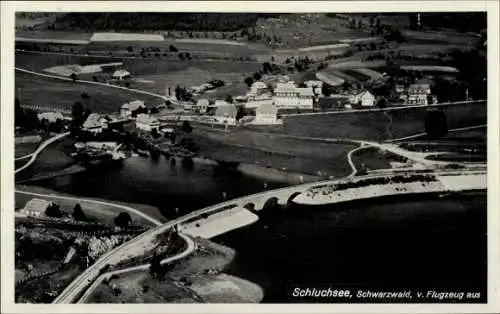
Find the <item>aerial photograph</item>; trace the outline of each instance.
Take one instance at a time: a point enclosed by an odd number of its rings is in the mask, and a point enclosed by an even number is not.
[[[14,92],[15,162],[14,270],[14,299],[16,303],[99,303],[488,303],[487,196],[487,12],[478,12],[238,13],[196,12],[15,12],[15,73]]]

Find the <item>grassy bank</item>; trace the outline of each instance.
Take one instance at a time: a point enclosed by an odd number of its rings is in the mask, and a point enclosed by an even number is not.
[[[111,205],[114,204],[131,207],[140,211],[145,214],[162,222],[168,221],[163,217],[158,209],[149,205],[128,203],[113,201],[108,201],[103,199],[86,197],[80,200],[57,199],[57,196],[73,197],[78,198],[78,197],[62,193],[52,190],[40,187],[21,185],[17,185],[15,190],[44,194],[46,196],[35,196],[16,193],[15,196],[15,205],[16,209],[23,208],[27,201],[31,200],[33,198],[41,198],[53,201],[58,204],[63,212],[71,214],[75,205],[79,202],[86,215],[97,219],[105,223],[113,224],[113,219],[121,212],[127,211],[125,210]],[[151,222],[129,211],[133,223],[148,225],[153,225]],[[109,203],[109,205],[93,203],[85,200],[97,201]]]
[[[251,164],[292,173],[299,173],[316,176],[320,174],[323,178],[328,176],[341,177],[349,174],[350,168],[346,158],[348,151],[356,147],[355,145],[347,144],[316,143],[307,141],[287,139],[282,136],[244,130],[229,133],[196,129],[194,132],[195,142],[201,146],[200,154],[215,160],[229,162],[237,162],[245,164]]]

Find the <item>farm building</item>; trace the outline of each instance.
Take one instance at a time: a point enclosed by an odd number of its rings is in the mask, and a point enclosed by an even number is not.
[[[290,108],[313,109],[313,100],[314,94],[313,89],[309,87],[303,88],[297,88],[293,83],[290,82],[286,83],[277,83],[276,89],[274,91],[273,101],[277,108]]]
[[[196,104],[195,108],[201,113],[205,113],[206,112],[209,105],[209,100],[205,99],[199,99],[197,103]]]
[[[29,201],[26,204],[23,209],[20,210],[20,213],[31,217],[39,217],[43,215],[44,215],[45,211],[52,205],[52,202],[42,199],[36,198],[34,198]]]
[[[237,109],[235,105],[226,103],[225,105],[218,106],[215,112],[215,118],[218,123],[230,125],[234,125],[236,122]]]
[[[258,95],[260,95],[266,92],[267,92],[267,84],[263,82],[259,81],[255,82],[251,85],[251,91],[250,89],[251,94]]]
[[[427,105],[428,103],[428,97],[431,93],[431,89],[430,84],[413,84],[409,86],[408,93],[408,104],[413,105]]]
[[[225,106],[230,105],[227,101],[223,100],[215,100],[214,106],[217,107]]]
[[[350,100],[351,104],[359,104],[364,107],[369,107],[374,106],[375,102],[375,96],[368,91],[364,91],[352,96]]]
[[[50,123],[54,123],[58,121],[56,120],[64,120],[64,119],[63,115],[59,112],[45,112],[37,115],[38,119],[41,121],[44,119],[48,121]]]
[[[260,99],[250,100],[244,103],[244,107],[247,108],[259,108],[260,106],[267,105],[272,105],[274,104],[272,99],[270,98],[264,98]]]
[[[267,103],[269,104],[264,104],[260,106],[256,109],[256,114],[254,122],[254,124],[267,125],[280,123],[280,120],[278,120],[277,115],[277,108],[271,103]]]
[[[153,117],[148,114],[142,114],[142,113],[137,115],[136,122],[136,128],[142,130],[149,132],[150,132],[154,129],[158,130],[160,126],[160,122],[157,118]]]
[[[96,133],[102,133],[103,129],[106,129],[108,125],[108,120],[102,116],[96,113],[91,113],[83,124],[82,129],[89,132]]]
[[[131,77],[131,74],[127,71],[122,69],[120,70],[116,70],[112,75],[112,79],[119,80],[123,80]]]
[[[135,100],[135,101],[130,102],[123,105],[122,106],[120,109],[120,116],[126,118],[130,117],[134,111],[138,110],[140,108],[146,108],[146,107],[143,101],[139,100]]]

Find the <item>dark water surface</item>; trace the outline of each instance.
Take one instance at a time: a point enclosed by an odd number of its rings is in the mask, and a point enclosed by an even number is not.
[[[350,205],[314,207],[301,206],[285,209],[271,209],[259,212],[259,221],[252,225],[217,237],[213,240],[236,249],[238,254],[227,272],[258,283],[265,289],[265,302],[287,302],[304,301],[291,296],[295,287],[314,287],[351,288],[353,293],[362,288],[396,291],[413,288],[447,291],[482,292],[480,301],[485,301],[486,278],[486,193],[468,193],[441,197],[431,195],[355,203]],[[265,190],[263,181],[232,171],[219,170],[208,164],[184,165],[179,161],[174,165],[160,157],[157,161],[134,156],[119,165],[100,167],[82,173],[36,182],[41,186],[70,194],[147,204],[157,206],[168,219],[221,201],[225,191],[228,199]],[[308,299],[309,302],[362,302],[358,299]],[[278,183],[267,182],[267,189],[281,187]],[[173,209],[177,207],[181,209],[177,214]],[[371,303],[377,300],[363,300]],[[479,300],[461,300],[466,302]]]

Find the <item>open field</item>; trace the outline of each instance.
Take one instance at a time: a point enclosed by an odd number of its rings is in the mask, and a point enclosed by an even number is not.
[[[362,169],[362,165],[366,166],[366,170],[386,169],[391,168],[389,161],[384,155],[380,154],[379,149],[374,147],[366,147],[366,148],[359,150],[352,154],[352,160],[358,170]]]
[[[33,153],[39,145],[39,143],[17,143],[19,144],[15,144],[14,153],[15,151],[15,158],[16,158]],[[27,158],[26,161],[28,160]]]
[[[442,108],[447,117],[447,123],[449,129],[486,124],[487,110],[487,104],[461,104],[459,105],[448,106]],[[410,108],[407,110],[399,110],[389,111],[393,121],[390,130],[394,138],[398,138],[425,131],[425,126],[424,121],[426,108]]]
[[[37,104],[42,106],[61,105],[70,106],[78,100],[93,111],[102,113],[117,112],[122,105],[128,102],[139,99],[145,101],[146,105],[150,106],[158,103],[158,98],[123,90],[118,90],[110,87],[91,85],[77,82],[61,81],[56,79],[44,78],[17,71],[15,78],[15,86],[16,90],[20,89],[21,97],[21,102],[27,104]],[[81,97],[82,93],[86,93],[90,96],[89,100],[84,101]]]
[[[53,39],[74,40],[88,40],[92,37],[92,33],[80,32],[76,32],[54,31],[36,31],[16,30],[15,35],[16,38],[31,38],[43,40],[44,39]]]
[[[114,224],[113,220],[120,212],[124,212],[126,210],[109,205],[103,204],[98,204],[83,200],[61,199],[51,196],[60,196],[75,197],[44,188],[32,186],[17,185],[15,189],[22,191],[44,194],[47,196],[42,197],[16,193],[15,196],[15,200],[16,208],[23,208],[26,202],[34,198],[41,198],[53,201],[59,205],[62,211],[68,214],[71,214],[76,204],[79,202],[83,210],[88,217],[95,218],[102,222],[110,224]],[[145,214],[162,222],[166,222],[166,220],[157,208],[147,205],[126,203],[114,201],[110,201],[89,197],[83,197],[90,200],[106,202],[111,204],[115,204],[128,206],[138,210]],[[132,219],[132,223],[151,226],[151,222],[137,215],[132,212],[128,212]]]
[[[347,162],[346,153],[357,146],[350,144],[317,143],[285,138],[277,134],[249,131],[236,131],[232,134],[214,131],[206,131],[195,128],[195,140],[200,146],[200,154],[211,159],[230,162],[238,162],[244,164],[254,164],[264,167],[268,167],[289,172],[315,175],[341,177],[347,175],[351,170]]]
[[[303,116],[298,116],[286,117],[284,120],[284,133],[291,135],[295,135],[315,137],[344,138],[375,140],[380,141],[388,139],[386,129],[391,120],[381,112],[355,112],[349,113]],[[425,114],[426,108],[415,108],[409,107],[406,109],[389,111],[389,114],[392,118],[392,123],[390,129],[393,138],[397,138],[407,136],[425,131]],[[486,122],[486,104],[457,104],[459,105],[448,106],[443,108],[447,116],[448,129],[485,124]]]

